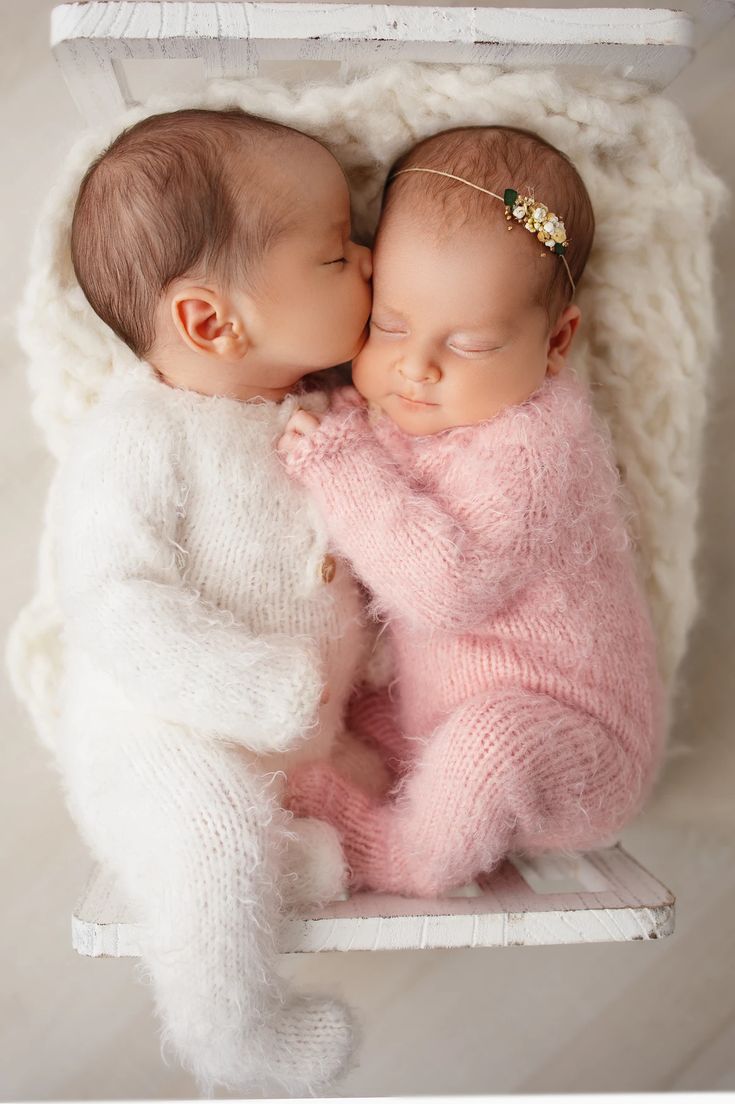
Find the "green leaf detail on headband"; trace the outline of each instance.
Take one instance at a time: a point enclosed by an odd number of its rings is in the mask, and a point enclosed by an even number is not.
[[[511,220],[515,220],[536,236],[538,241],[555,254],[561,256],[574,294],[576,287],[565,254],[569,243],[564,223],[561,217],[553,212],[544,204],[536,200],[535,196],[520,195],[516,189],[506,188],[503,195],[504,213],[508,226],[508,230],[512,229]],[[418,166],[398,170],[390,179],[403,173],[416,172],[432,173],[458,181],[500,200],[499,195],[471,181],[447,171]]]

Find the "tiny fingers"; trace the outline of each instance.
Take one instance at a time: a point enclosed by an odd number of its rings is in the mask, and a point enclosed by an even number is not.
[[[312,436],[319,427],[320,421],[318,417],[299,408],[290,416],[283,433],[277,444],[277,451],[284,456],[293,453],[304,439]]]
[[[294,452],[297,448],[299,444],[303,439],[303,436],[299,433],[286,430],[277,443],[277,451],[283,455],[288,455]]]
[[[308,437],[312,435],[318,428],[320,424],[320,419],[315,415],[299,408],[290,418],[286,427],[286,432],[293,432]]]

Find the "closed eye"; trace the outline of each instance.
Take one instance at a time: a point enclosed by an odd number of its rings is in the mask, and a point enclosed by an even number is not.
[[[393,328],[393,329],[380,325],[372,319],[370,321],[371,330],[373,327],[383,333],[394,335],[404,335],[407,331]]]
[[[338,258],[329,262],[326,262],[326,264],[331,265],[345,263],[347,263],[347,258],[343,256],[343,257]]]
[[[454,352],[460,355],[475,356],[487,355],[492,352],[499,351],[504,346],[488,347],[479,346],[475,347],[450,345],[449,348]]]

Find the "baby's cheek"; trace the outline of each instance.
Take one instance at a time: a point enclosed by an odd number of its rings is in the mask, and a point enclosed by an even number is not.
[[[375,348],[375,344],[369,336],[365,345],[359,354],[352,362],[352,380],[355,387],[363,397],[369,400],[378,397],[382,390],[380,385],[382,373],[380,366],[380,355]]]

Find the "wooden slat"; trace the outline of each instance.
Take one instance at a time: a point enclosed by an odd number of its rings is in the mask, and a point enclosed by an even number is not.
[[[694,26],[687,14],[666,9],[566,8],[551,9],[406,7],[385,5],[316,3],[160,3],[107,0],[103,2],[58,5],[52,12],[52,46],[79,110],[90,121],[102,121],[133,100],[124,68],[132,61],[203,59],[205,77],[245,77],[274,62],[339,62],[353,68],[394,60],[502,65],[507,68],[545,66],[589,66],[631,77],[658,88],[665,87],[693,56]]]
[[[298,952],[493,947],[661,939],[674,931],[674,898],[670,892],[619,846],[575,857],[547,856],[534,860],[506,862],[492,875],[441,900],[421,900],[397,896],[360,893],[285,922],[280,949],[284,953]],[[139,955],[139,932],[135,917],[124,903],[112,882],[96,867],[73,913],[72,944],[81,955],[123,957]]]

